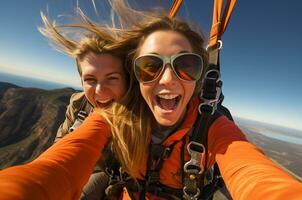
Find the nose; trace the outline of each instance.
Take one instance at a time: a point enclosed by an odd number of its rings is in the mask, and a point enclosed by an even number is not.
[[[107,87],[104,86],[107,84],[103,84],[100,82],[96,85],[95,90],[95,95],[94,93],[95,97],[96,97],[100,100],[105,100],[111,97],[111,94]]]
[[[95,96],[96,94],[99,98],[104,99],[111,98],[109,97],[113,94],[111,94],[111,90],[107,87],[105,86],[107,85],[101,82],[98,82],[95,88]]]
[[[170,64],[168,64],[165,68],[160,78],[159,83],[162,84],[168,85],[173,84],[177,81],[177,78]]]
[[[102,94],[102,93],[104,89],[103,84],[100,82],[98,82],[96,86],[96,89],[95,90],[97,94]]]

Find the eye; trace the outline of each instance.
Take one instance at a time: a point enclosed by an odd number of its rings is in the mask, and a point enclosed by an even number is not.
[[[108,80],[119,80],[119,77],[115,76],[110,76],[112,77],[108,77]]]
[[[88,78],[84,78],[84,82],[88,83],[89,84],[95,83],[97,80],[95,78],[89,77]]]

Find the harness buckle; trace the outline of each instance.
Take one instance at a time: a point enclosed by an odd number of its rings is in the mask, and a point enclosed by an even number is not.
[[[201,115],[202,111],[210,111],[211,109],[211,114],[213,115],[217,107],[218,102],[219,104],[219,99],[222,92],[221,88],[222,84],[222,82],[220,78],[220,74],[218,70],[214,69],[211,69],[213,70],[209,70],[205,75],[205,79],[204,82],[208,81],[212,83],[213,84],[213,81],[215,81],[215,90],[216,88],[215,97],[213,98],[205,98],[204,95],[205,91],[203,88],[201,91],[200,98],[202,99],[202,103],[198,106],[199,115],[200,113]],[[212,93],[214,92],[212,91],[211,91]],[[207,90],[206,92],[208,92]]]
[[[201,189],[197,188],[197,192],[193,195],[189,193],[191,192],[187,191],[187,187],[185,186],[183,189],[183,194],[184,192],[183,198],[187,200],[197,200],[200,194],[200,190]]]
[[[223,44],[222,40],[218,40],[216,44],[217,45],[215,45],[211,47],[208,46],[210,45],[207,45],[206,50],[208,51],[214,49],[216,49],[221,50],[223,46]]]
[[[71,127],[69,128],[69,132],[71,132],[78,128],[83,122],[88,115],[85,111],[81,110],[80,110],[75,121]]]
[[[203,101],[198,107],[199,114],[202,114],[202,111],[206,110],[210,110],[212,115],[214,114],[216,109],[217,109],[217,106],[219,102],[219,98],[221,93],[221,89],[220,87],[216,87],[217,92],[216,97],[215,99],[207,99],[203,98]]]
[[[193,141],[192,141],[187,145],[187,149],[191,158],[188,162],[185,163],[184,167],[184,171],[186,175],[185,181],[185,185],[183,189],[183,195],[184,199],[190,200],[194,200],[197,199],[200,194],[200,189],[198,188],[198,184],[202,174],[204,170],[204,168],[202,165],[202,158],[204,157],[205,153],[205,148],[203,144]]]
[[[203,170],[204,170],[201,164],[201,159],[204,155],[205,151],[205,149],[204,145],[193,141],[192,141],[187,145],[187,149],[191,158],[188,162],[185,163],[184,168],[184,172],[187,173],[192,173],[197,175],[198,174],[202,174]]]

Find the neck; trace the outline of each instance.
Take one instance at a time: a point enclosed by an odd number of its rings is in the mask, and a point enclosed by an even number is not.
[[[172,133],[180,127],[183,122],[184,118],[184,114],[177,123],[171,126],[165,126],[158,124],[154,118],[152,120],[152,132],[153,136],[163,139],[170,135]]]

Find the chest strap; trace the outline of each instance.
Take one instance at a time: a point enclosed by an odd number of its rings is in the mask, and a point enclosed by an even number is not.
[[[147,164],[147,169],[146,174],[145,181],[143,184],[144,188],[143,186],[141,193],[140,191],[140,199],[145,199],[146,192],[151,192],[156,195],[158,196],[164,191],[161,191],[160,182],[160,171],[163,165],[164,161],[165,160],[169,157],[177,141],[176,141],[169,146],[170,147],[166,147],[160,144],[150,144],[149,147],[149,152]]]

